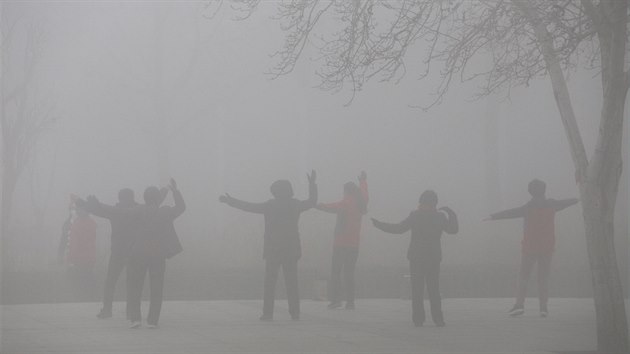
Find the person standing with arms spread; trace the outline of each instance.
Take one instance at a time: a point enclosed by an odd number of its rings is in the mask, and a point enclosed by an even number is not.
[[[412,290],[412,319],[415,326],[419,327],[423,325],[425,318],[424,303],[424,287],[426,283],[431,306],[432,321],[439,327],[445,326],[441,305],[441,301],[439,289],[439,273],[442,256],[441,247],[441,236],[443,232],[450,234],[456,234],[459,228],[456,214],[449,207],[436,208],[438,201],[437,194],[430,189],[422,193],[417,210],[412,211],[406,219],[397,224],[391,224],[372,219],[374,226],[382,231],[395,234],[401,234],[411,230],[411,239],[407,256],[410,266],[410,270]]]
[[[335,203],[318,204],[316,209],[326,212],[333,213],[337,215],[333,248],[331,272],[331,285],[329,309],[335,309],[342,306],[342,289],[345,293],[346,309],[351,310],[355,308],[354,273],[359,251],[360,237],[362,217],[367,211],[368,194],[367,179],[367,174],[363,171],[358,178],[359,186],[352,182],[345,183],[343,187],[343,199]],[[342,284],[342,272],[343,274],[343,287]]]
[[[524,305],[527,285],[533,265],[537,263],[537,274],[540,312],[541,317],[548,317],[548,281],[552,257],[555,245],[555,213],[579,202],[576,198],[560,200],[547,199],[545,195],[547,185],[542,180],[534,179],[527,185],[531,198],[525,205],[492,214],[486,220],[495,220],[515,218],[524,218],[524,229],[522,243],[521,264],[519,273],[516,303],[509,312],[509,316],[518,316],[524,314]]]
[[[293,320],[299,320],[300,312],[297,263],[301,256],[301,244],[298,225],[300,214],[305,211],[316,206],[317,196],[316,174],[314,170],[307,176],[309,183],[309,196],[307,200],[298,200],[293,197],[293,190],[290,182],[286,180],[278,180],[271,185],[270,190],[274,198],[262,203],[253,203],[239,200],[227,194],[220,196],[219,201],[233,207],[247,212],[263,214],[265,223],[263,258],[266,264],[265,269],[263,313],[259,320],[268,321],[273,320],[275,289],[278,275],[281,267],[283,272],[288,300],[289,312]]]

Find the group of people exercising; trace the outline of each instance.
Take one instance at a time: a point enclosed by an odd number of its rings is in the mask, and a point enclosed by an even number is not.
[[[298,261],[301,256],[301,243],[298,223],[301,213],[312,208],[336,215],[328,308],[335,309],[345,306],[348,310],[355,310],[354,273],[359,251],[362,218],[367,212],[368,194],[367,175],[363,171],[358,178],[358,183],[348,182],[343,185],[343,196],[339,202],[318,204],[316,172],[312,171],[307,177],[309,186],[308,199],[302,200],[294,199],[292,184],[287,180],[278,180],[271,184],[270,190],[272,198],[264,202],[256,203],[240,200],[226,193],[218,198],[221,203],[248,212],[262,214],[264,218],[264,249],[265,271],[262,321],[272,321],[274,313],[275,286],[281,268],[284,277],[290,315],[293,320],[300,319],[300,305],[298,285]],[[112,206],[101,203],[94,195],[84,199],[76,198],[76,208],[111,221],[111,250],[103,296],[103,306],[97,317],[101,319],[112,317],[112,306],[115,284],[123,269],[127,268],[127,316],[131,328],[138,328],[142,326],[141,297],[145,276],[149,273],[150,295],[149,312],[146,321],[148,328],[157,328],[161,310],[166,260],[182,252],[182,247],[174,227],[174,220],[185,211],[185,202],[173,178],[167,188],[148,187],[144,192],[144,204],[135,203],[133,190],[123,188],[119,193],[119,202]],[[442,233],[455,234],[459,231],[457,215],[447,206],[438,207],[438,196],[433,190],[426,190],[421,194],[417,208],[399,223],[388,223],[372,218],[372,225],[386,233],[401,234],[411,231],[411,239],[407,254],[409,262],[412,294],[412,320],[415,326],[421,326],[425,323],[424,294],[425,283],[429,297],[432,320],[437,327],[445,326],[439,288],[439,275],[442,256],[441,237]],[[527,282],[533,267],[537,263],[540,315],[546,318],[548,297],[547,284],[550,265],[555,243],[554,216],[556,212],[577,203],[577,199],[554,200],[545,197],[545,182],[535,179],[527,186],[532,199],[522,206],[493,214],[485,220],[524,218],[524,232],[522,244],[522,258],[516,302],[509,314],[513,316],[523,315]],[[173,197],[174,206],[161,205],[170,191]]]

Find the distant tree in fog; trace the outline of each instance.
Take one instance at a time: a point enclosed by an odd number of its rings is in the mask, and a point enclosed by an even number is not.
[[[46,131],[50,129],[57,119],[54,108],[49,100],[43,99],[37,84],[38,70],[42,62],[45,38],[43,29],[36,24],[25,21],[7,21],[0,6],[1,26],[0,48],[2,52],[1,57],[0,95],[2,99],[0,125],[2,132],[2,207],[1,213],[2,251],[3,265],[9,265],[8,261],[12,259],[8,253],[10,238],[9,229],[14,198],[14,193],[18,181],[34,158],[38,141]]]
[[[614,248],[613,219],[622,164],[621,150],[625,100],[630,82],[628,71],[628,1],[610,0],[477,0],[418,0],[414,1],[342,0],[293,0],[277,2],[277,18],[286,34],[285,45],[273,56],[278,60],[269,72],[274,78],[291,73],[307,47],[314,47],[318,53],[321,66],[317,73],[321,79],[320,89],[338,91],[349,85],[354,97],[369,80],[397,81],[406,74],[408,65],[417,65],[423,68],[420,79],[427,77],[434,67],[439,67],[440,80],[435,90],[435,99],[422,108],[426,109],[442,101],[449,88],[455,83],[475,80],[482,83],[475,97],[482,97],[500,90],[508,92],[510,87],[528,84],[533,78],[549,76],[575,167],[576,180],[579,185],[594,292],[597,323],[598,348],[600,352],[628,352],[628,331],[622,290]],[[565,78],[566,72],[579,67],[598,70],[601,76],[603,102],[596,145],[589,159],[576,120]],[[261,5],[261,0],[216,0],[207,3],[212,12],[228,3],[246,19]],[[427,48],[423,61],[409,63],[405,61],[408,51],[418,44]],[[488,54],[491,58],[490,64],[479,71],[479,62],[472,64],[476,58],[484,59]]]

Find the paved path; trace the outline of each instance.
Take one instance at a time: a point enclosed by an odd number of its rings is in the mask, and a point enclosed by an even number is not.
[[[298,322],[291,321],[284,301],[277,301],[274,322],[261,322],[257,319],[261,311],[261,301],[210,301],[188,302],[170,301],[164,303],[159,329],[128,329],[123,311],[124,303],[115,303],[114,318],[99,321],[94,317],[100,306],[94,303],[15,305],[1,307],[1,335],[0,348],[2,353],[308,353],[537,353],[593,351],[596,345],[593,302],[589,299],[551,299],[549,318],[539,318],[534,299],[528,299],[529,311],[519,318],[509,318],[506,313],[512,303],[512,299],[448,299],[443,302],[447,326],[439,329],[429,322],[422,328],[413,327],[410,318],[410,301],[397,299],[358,300],[356,311],[326,310],[326,303],[307,300],[302,301],[302,319]],[[143,310],[147,310],[147,303],[143,303]]]

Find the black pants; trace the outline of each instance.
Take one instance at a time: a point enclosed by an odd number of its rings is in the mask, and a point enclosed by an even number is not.
[[[331,302],[337,302],[341,301],[343,297],[342,295],[345,291],[345,300],[350,303],[354,303],[354,276],[355,268],[358,256],[358,248],[352,247],[334,247],[333,249],[331,273],[331,285],[330,298]],[[342,272],[343,274],[343,284],[342,281]]]
[[[149,275],[150,295],[150,303],[149,312],[147,318],[147,323],[151,325],[157,325],[159,319],[163,298],[163,288],[166,262],[164,258],[137,258],[131,257],[128,262],[128,269],[127,273],[128,277],[128,299],[129,319],[132,321],[141,321],[141,302],[144,279],[148,270]]]
[[[113,251],[110,255],[108,265],[106,278],[104,287],[103,304],[103,311],[112,311],[112,305],[114,296],[115,288],[117,281],[126,265],[127,258],[124,252],[117,251]],[[129,316],[129,310],[127,307],[127,316]]]
[[[410,269],[412,292],[412,319],[414,323],[418,325],[423,324],[425,320],[424,301],[424,287],[426,282],[431,308],[431,313],[434,324],[443,322],[443,316],[441,306],[441,301],[439,289],[439,281],[440,261],[436,260],[428,260],[410,260]]]
[[[267,260],[266,265],[264,287],[263,316],[273,317],[275,292],[275,288],[280,268],[282,267],[288,302],[289,312],[293,318],[298,318],[300,311],[297,267],[297,260]]]

